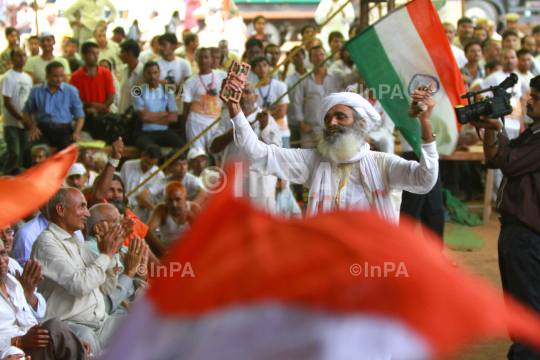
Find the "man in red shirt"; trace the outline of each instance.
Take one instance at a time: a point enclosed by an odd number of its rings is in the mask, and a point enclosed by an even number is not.
[[[112,75],[110,71],[98,66],[99,52],[99,48],[97,44],[92,42],[86,42],[82,45],[81,52],[84,63],[83,67],[74,72],[71,77],[70,84],[78,89],[85,113],[101,114],[109,112],[109,106],[113,103],[115,91]]]

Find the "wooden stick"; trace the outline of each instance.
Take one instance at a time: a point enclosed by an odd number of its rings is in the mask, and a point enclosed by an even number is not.
[[[302,44],[298,46],[289,53],[283,61],[276,66],[262,79],[255,85],[258,87],[266,80],[277,71],[283,64],[291,59],[295,54],[299,52],[301,48],[305,46],[309,41],[315,38],[317,34],[321,31],[324,26],[345,8],[345,6],[349,4],[352,0],[349,0],[344,4],[334,13],[322,24],[317,28],[311,37],[302,40]]]

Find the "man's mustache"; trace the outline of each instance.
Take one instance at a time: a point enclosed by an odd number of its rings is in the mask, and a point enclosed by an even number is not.
[[[528,105],[526,106],[527,110],[534,111],[533,107],[530,105]]]
[[[333,126],[329,126],[325,131],[326,135],[331,136],[336,134],[332,134],[332,132],[336,131],[337,133],[341,134],[346,132],[350,130],[350,128],[342,125],[331,125]]]

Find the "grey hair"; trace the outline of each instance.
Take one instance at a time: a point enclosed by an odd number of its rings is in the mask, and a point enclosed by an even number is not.
[[[56,205],[60,203],[61,204],[65,206],[63,207],[69,208],[70,204],[69,203],[69,191],[73,188],[67,187],[61,187],[55,195],[47,202],[46,207],[48,214],[50,220],[52,214],[53,216],[56,212]]]
[[[96,35],[98,31],[102,30],[106,32],[107,32],[107,28],[100,26],[98,26],[94,31],[94,35]]]
[[[48,146],[44,144],[39,144],[41,145],[36,145],[31,148],[31,154],[33,155],[39,150],[43,150],[46,154],[47,157],[51,156],[50,155],[50,150]]]
[[[88,235],[95,235],[94,227],[101,222],[108,220],[108,216],[102,211],[99,211],[103,208],[110,207],[115,208],[113,205],[105,203],[101,203],[93,206],[89,209],[90,215],[86,221],[86,227]]]

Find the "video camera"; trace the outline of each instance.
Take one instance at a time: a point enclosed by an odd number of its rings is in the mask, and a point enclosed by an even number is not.
[[[490,118],[501,118],[512,113],[513,109],[510,103],[511,94],[505,90],[516,85],[518,81],[518,76],[513,73],[498,85],[481,90],[467,93],[461,96],[461,98],[467,98],[469,104],[465,106],[461,105],[455,107],[457,117],[459,124],[466,124],[471,121],[479,121],[481,115]],[[485,93],[490,91],[493,93],[493,97],[486,98],[480,101],[471,104],[471,98],[474,99],[477,94]]]

